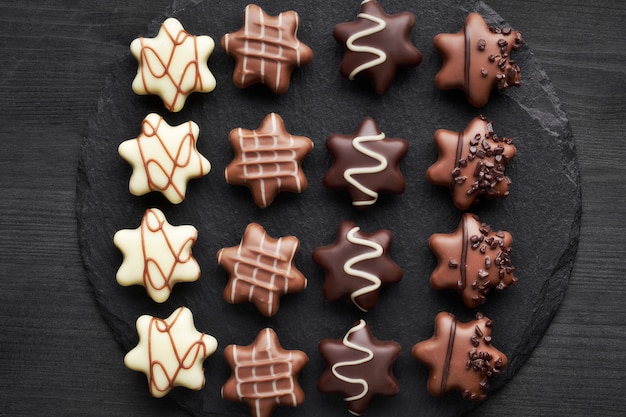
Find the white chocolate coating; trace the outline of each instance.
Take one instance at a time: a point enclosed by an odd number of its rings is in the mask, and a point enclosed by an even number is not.
[[[114,243],[125,257],[116,275],[117,282],[122,286],[141,285],[145,287],[148,294],[155,302],[162,303],[168,299],[174,285],[179,282],[194,282],[200,277],[200,268],[192,253],[192,248],[197,238],[198,233],[195,227],[189,225],[173,226],[168,223],[163,213],[159,209],[154,208],[146,210],[140,226],[136,229],[127,229],[119,230],[114,236]]]
[[[129,191],[134,195],[140,196],[153,191],[160,191],[171,203],[178,204],[184,200],[188,181],[193,178],[199,178],[209,173],[211,166],[208,160],[198,152],[196,147],[199,131],[198,125],[192,121],[176,126],[170,126],[157,113],[151,113],[142,121],[142,133],[136,138],[122,142],[118,149],[119,155],[132,165],[133,171],[129,183]]]
[[[206,64],[214,48],[214,40],[208,36],[193,36],[186,32],[180,22],[173,17],[165,20],[155,38],[137,38],[130,45],[131,54],[138,60],[138,70],[131,87],[135,93],[141,95],[153,94],[161,97],[165,106],[169,111],[176,112],[180,111],[184,106],[187,96],[193,92],[212,92],[216,85],[216,80]]]
[[[212,336],[198,332],[195,327],[192,313],[187,307],[181,307],[176,310],[166,319],[157,318],[147,315],[140,316],[137,320],[136,324],[139,340],[137,346],[127,353],[124,359],[124,363],[128,368],[145,373],[148,379],[150,392],[152,396],[159,398],[164,396],[175,386],[181,386],[196,390],[202,389],[205,381],[203,366],[203,361],[217,350],[217,340]]]

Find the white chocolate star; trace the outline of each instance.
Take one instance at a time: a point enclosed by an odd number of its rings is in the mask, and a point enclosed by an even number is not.
[[[120,156],[130,163],[133,168],[129,183],[129,190],[134,195],[140,196],[153,191],[160,191],[171,203],[178,204],[184,200],[188,181],[193,178],[199,178],[209,173],[211,166],[208,160],[198,152],[196,147],[199,130],[198,125],[192,121],[176,126],[170,126],[157,113],[151,113],[143,120],[141,134],[136,138],[122,142],[118,149]]]
[[[145,287],[148,294],[155,302],[161,303],[167,300],[172,291],[172,287],[179,282],[194,282],[200,277],[200,268],[192,253],[192,248],[196,241],[198,232],[192,225],[173,226],[168,223],[163,213],[155,207],[146,211],[138,228],[119,230],[114,236],[114,243],[120,250],[124,257],[123,261],[116,275],[117,282],[122,286],[141,285]]]
[[[193,92],[212,92],[216,85],[216,80],[207,66],[207,62],[214,48],[214,40],[208,36],[194,36],[185,31],[180,22],[173,18],[165,20],[155,38],[138,38],[133,41],[130,46],[131,53],[139,62],[137,74],[132,83],[132,88],[135,93],[141,95],[158,95],[162,99],[165,106],[169,111],[176,112],[180,111],[184,106],[187,96]]]
[[[159,398],[164,396],[175,386],[181,386],[195,390],[201,389],[205,382],[203,366],[203,361],[217,350],[217,340],[212,336],[199,332],[195,327],[192,313],[187,307],[180,307],[171,314],[167,319],[162,319],[147,315],[140,316],[135,323],[139,337],[139,342],[136,347],[127,353],[124,359],[124,363],[128,368],[145,373],[149,382],[149,389],[152,396]]]

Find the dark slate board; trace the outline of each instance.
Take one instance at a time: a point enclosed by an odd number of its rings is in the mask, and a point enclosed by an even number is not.
[[[456,293],[432,291],[427,280],[436,263],[426,244],[430,234],[455,230],[461,214],[453,207],[448,190],[433,187],[424,180],[425,169],[437,158],[432,136],[437,128],[460,130],[480,112],[495,121],[496,133],[514,138],[519,153],[506,170],[513,182],[509,199],[484,203],[472,211],[493,227],[510,231],[514,238],[512,255],[520,285],[505,292],[492,295],[481,311],[495,321],[494,343],[511,360],[503,375],[493,381],[493,391],[502,386],[521,366],[543,334],[564,296],[577,247],[581,204],[576,155],[568,123],[551,83],[526,44],[515,56],[521,67],[524,87],[493,95],[488,105],[479,111],[471,107],[460,92],[439,92],[432,81],[442,62],[431,44],[436,33],[458,31],[467,13],[478,10],[490,24],[503,24],[502,19],[483,2],[442,0],[415,2],[396,0],[380,1],[387,12],[413,11],[417,22],[411,37],[424,56],[421,66],[400,73],[390,91],[379,97],[366,85],[342,79],[337,69],[343,53],[330,34],[335,23],[354,20],[360,2],[305,1],[273,2],[258,2],[270,15],[292,8],[302,15],[299,37],[315,51],[312,63],[294,73],[289,93],[277,97],[262,86],[239,91],[230,80],[234,63],[218,46],[208,63],[219,84],[211,95],[192,95],[181,113],[169,115],[157,98],[134,95],[130,87],[137,65],[129,53],[114,66],[89,125],[78,172],[77,201],[81,253],[98,304],[125,352],[138,343],[134,323],[141,313],[165,317],[182,304],[194,311],[197,328],[218,338],[219,350],[205,362],[207,385],[199,392],[176,388],[169,395],[194,415],[249,415],[246,406],[221,400],[220,388],[231,373],[221,355],[226,344],[250,344],[260,329],[273,326],[285,348],[304,350],[311,358],[300,379],[307,397],[300,409],[278,408],[274,415],[345,416],[347,411],[340,398],[317,393],[315,385],[325,366],[316,346],[323,337],[340,338],[358,318],[365,318],[378,338],[399,341],[403,350],[394,368],[402,390],[396,397],[374,399],[366,415],[403,416],[410,412],[431,416],[457,416],[474,407],[455,392],[436,400],[426,393],[427,370],[409,355],[412,345],[431,336],[435,314],[444,309],[467,321],[476,313],[466,308]],[[233,156],[226,137],[233,127],[255,128],[270,111],[282,114],[289,132],[310,137],[317,145],[304,164],[310,188],[301,195],[283,194],[266,210],[257,209],[247,189],[226,184],[222,172]],[[169,300],[160,306],[152,302],[141,287],[123,288],[114,281],[122,257],[111,241],[117,229],[137,227],[146,208],[161,207],[172,224],[194,224],[199,230],[199,239],[193,251],[203,270],[197,283],[178,284]],[[116,154],[120,142],[137,136],[142,118],[152,110],[162,114],[171,125],[191,119],[200,124],[199,150],[213,163],[210,175],[190,183],[187,200],[176,207],[157,194],[134,198],[126,189],[131,167]],[[216,264],[215,253],[222,247],[238,244],[246,224],[259,221],[273,237],[292,234],[302,239],[296,264],[310,280],[306,292],[284,296],[278,316],[264,319],[251,304],[228,305],[221,296],[228,277]],[[330,133],[352,133],[364,116],[372,116],[389,137],[405,137],[411,145],[401,168],[408,182],[404,195],[383,198],[372,210],[361,212],[351,208],[347,195],[325,189],[320,180],[331,163],[323,142]],[[394,233],[391,256],[404,269],[404,281],[383,291],[377,307],[365,315],[349,304],[329,303],[322,298],[323,272],[310,260],[313,248],[332,242],[339,222],[350,218],[367,232],[386,227]],[[190,33],[211,35],[215,40],[241,26],[245,1],[238,0],[219,5],[210,1],[176,1],[167,16],[176,16]],[[139,36],[154,36],[165,16],[160,16]],[[144,377],[129,370],[128,377],[146,384]]]

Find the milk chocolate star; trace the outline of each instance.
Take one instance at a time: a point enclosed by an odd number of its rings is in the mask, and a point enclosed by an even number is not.
[[[490,289],[503,290],[518,282],[512,273],[516,270],[511,264],[510,256],[512,239],[511,234],[505,231],[493,231],[486,223],[481,223],[477,216],[465,213],[462,217],[461,221],[456,231],[449,234],[445,233],[433,234],[429,239],[429,246],[436,256],[438,261],[438,265],[431,275],[430,280],[431,286],[436,289],[455,289],[460,293],[466,306],[474,309],[486,301],[486,296]]]
[[[298,376],[302,369],[308,363],[308,357],[304,352],[297,350],[286,350],[282,348],[275,332],[269,328],[262,329],[253,343],[248,346],[230,345],[225,348],[224,355],[232,370],[231,376],[222,387],[222,397],[229,401],[242,402],[250,407],[250,412],[253,417],[270,417],[276,406],[289,406],[296,407],[304,401],[305,395],[298,382]]]
[[[373,205],[378,199],[379,193],[399,194],[404,191],[406,183],[399,169],[400,160],[405,156],[408,150],[408,141],[398,138],[386,138],[384,133],[380,131],[374,120],[368,117],[363,120],[354,135],[333,134],[327,138],[326,145],[333,159],[333,163],[323,179],[324,185],[329,188],[348,191],[352,198],[353,206],[364,208]]]
[[[307,281],[305,276],[295,267],[294,262],[300,244],[298,239],[292,235],[275,239],[271,238],[259,224],[252,223],[247,226],[240,244],[236,246],[222,249],[217,253],[217,262],[229,273],[230,279],[224,291],[224,297],[227,302],[234,304],[249,301],[253,303],[263,315],[270,317],[278,313],[280,297],[288,293],[299,292],[306,288]]]
[[[265,117],[258,129],[250,130],[239,128],[233,129],[229,135],[229,140],[235,153],[235,157],[225,170],[225,179],[229,184],[244,185],[250,189],[255,204],[262,208],[269,206],[281,191],[295,192],[299,193],[305,190],[308,184],[301,166],[302,160],[313,148],[313,142],[307,137],[291,135],[286,131],[283,120],[278,114],[272,113]]]
[[[191,311],[185,307],[180,307],[165,319],[144,315],[138,318],[136,324],[139,340],[137,346],[128,352],[124,358],[124,363],[128,368],[145,373],[149,383],[150,394],[157,398],[164,397],[174,386],[180,386],[199,391],[204,385],[205,381],[203,363],[206,358],[215,352],[217,348],[217,341],[214,337],[196,330]]]
[[[499,28],[488,26],[478,13],[470,13],[466,19],[463,28],[455,34],[439,34],[434,39],[434,46],[442,56],[444,66],[436,76],[435,82],[437,87],[442,90],[458,89],[464,91],[469,102],[476,107],[482,107],[487,104],[491,92],[495,86],[500,90],[512,85],[517,87],[521,86],[520,75],[520,69],[516,62],[510,59],[510,53],[514,50],[518,50],[522,45],[522,37],[520,32],[514,31],[509,28]]]
[[[391,15],[386,14],[375,0],[363,0],[356,21],[337,24],[333,31],[333,35],[337,41],[345,47],[344,57],[340,67],[341,74],[351,80],[360,77],[368,79],[374,86],[375,91],[380,94],[384,93],[392,84],[398,68],[405,67],[413,67],[419,65],[422,59],[421,52],[409,41],[410,33],[415,21],[414,15],[408,11]]]
[[[426,177],[431,184],[451,187],[454,205],[460,210],[468,210],[481,196],[490,199],[507,197],[509,193],[508,189],[511,181],[505,174],[505,165],[516,155],[516,149],[510,138],[498,137],[493,130],[493,123],[481,116],[472,120],[463,132],[455,132],[441,129],[436,131],[434,137],[439,153],[438,160],[427,170]]]
[[[393,396],[399,392],[399,384],[393,374],[392,367],[400,352],[401,348],[397,342],[391,341],[381,341],[375,338],[364,320],[360,320],[357,324],[348,331],[342,340],[326,339],[322,340],[319,345],[319,350],[327,363],[327,368],[320,378],[317,385],[319,391],[325,393],[334,393],[343,395],[350,412],[355,415],[359,415],[365,411],[373,396],[378,395]]]
[[[235,58],[236,64],[233,74],[233,83],[241,89],[257,83],[262,83],[278,94],[286,93],[290,85],[290,76],[294,69],[308,63],[312,60],[313,54],[310,48],[298,40],[297,33],[299,22],[299,15],[294,11],[288,11],[281,13],[277,16],[270,16],[257,5],[249,4],[245,9],[244,22],[243,27],[238,31],[224,35],[221,41],[221,46],[227,53]]]
[[[368,311],[375,307],[378,299],[379,290],[382,285],[392,284],[400,281],[403,273],[400,267],[391,260],[389,253],[392,236],[390,231],[384,229],[371,233],[364,233],[353,222],[345,221],[340,224],[336,239],[333,244],[316,248],[313,252],[313,260],[325,270],[326,276],[323,292],[325,298],[332,301],[343,298],[350,299],[361,311]]]
[[[507,363],[507,357],[492,345],[491,331],[493,326],[493,321],[479,313],[476,314],[476,320],[466,323],[459,322],[451,313],[441,312],[436,316],[434,334],[430,339],[420,342],[413,346],[412,353],[414,358],[426,365],[430,372],[427,387],[430,394],[437,397],[450,390],[461,390],[464,399],[479,401],[486,399],[489,383],[492,377],[499,375]]]
[[[142,95],[152,94],[160,96],[167,110],[174,112],[180,111],[184,106],[187,96],[194,92],[212,92],[216,85],[216,80],[207,66],[207,62],[214,48],[214,40],[208,36],[194,36],[185,31],[180,22],[174,18],[165,19],[156,38],[137,38],[131,44],[130,49],[132,54],[138,61],[138,70],[131,87],[135,93]]]

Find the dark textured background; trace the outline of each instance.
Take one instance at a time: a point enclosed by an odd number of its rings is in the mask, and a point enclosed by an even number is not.
[[[3,284],[0,290],[0,311],[3,321],[0,336],[0,413],[7,415],[186,415],[167,401],[155,401],[146,398],[146,387],[121,364],[123,354],[98,312],[84,274],[78,247],[74,206],[77,161],[86,126],[106,78],[120,56],[126,53],[128,43],[171,3],[167,0],[95,4],[87,1],[5,2],[0,6],[0,89],[0,139],[3,145],[0,155],[0,182],[4,195],[0,203],[0,274]],[[488,3],[515,27],[523,31],[524,37],[553,82],[570,119],[578,149],[583,188],[583,224],[577,262],[565,300],[551,327],[519,374],[475,414],[486,415],[553,415],[562,416],[623,415],[626,403],[620,389],[625,379],[626,334],[622,322],[625,315],[623,278],[626,208],[623,166],[626,85],[623,65],[626,61],[620,42],[625,38],[622,24],[626,9],[620,1],[601,1],[588,5],[572,1],[517,2],[493,1]]]

